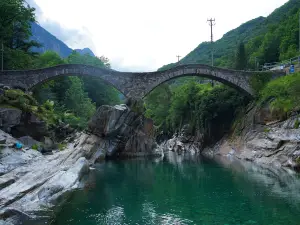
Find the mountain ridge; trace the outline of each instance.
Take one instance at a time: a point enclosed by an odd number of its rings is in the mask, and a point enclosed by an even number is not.
[[[40,48],[33,48],[32,51],[39,53],[43,53],[47,51],[53,51],[59,54],[62,58],[66,58],[67,57],[72,53],[73,49],[71,48],[62,41],[48,31],[47,30],[37,23],[32,23],[31,26],[31,30],[32,34],[31,39],[32,40],[36,41],[42,45]],[[83,48],[85,49],[74,49],[74,50],[82,55],[86,54],[90,54],[91,56],[95,56],[91,49],[87,48]]]

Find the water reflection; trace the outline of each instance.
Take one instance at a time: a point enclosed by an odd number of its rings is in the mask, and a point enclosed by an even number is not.
[[[55,224],[73,224],[77,225],[100,224],[298,224],[299,207],[300,199],[299,195],[300,181],[294,173],[282,169],[262,167],[248,162],[242,162],[220,158],[215,161],[185,154],[179,155],[170,152],[161,159],[149,160],[149,159],[112,162],[97,165],[96,170],[92,171],[88,179],[87,186],[90,181],[93,185],[83,191],[78,191],[58,216]]]

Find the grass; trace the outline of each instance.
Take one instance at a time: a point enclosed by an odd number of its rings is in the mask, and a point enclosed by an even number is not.
[[[58,144],[58,148],[61,152],[62,151],[68,146],[64,143],[60,143]]]

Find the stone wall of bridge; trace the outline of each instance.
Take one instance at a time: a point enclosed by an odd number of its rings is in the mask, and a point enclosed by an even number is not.
[[[6,71],[0,72],[0,84],[16,88],[20,88],[24,90],[29,90],[38,85],[60,76],[92,76],[97,77],[110,85],[111,85],[121,92],[127,97],[134,97],[143,98],[156,87],[169,80],[185,76],[197,76],[204,77],[221,82],[251,96],[254,94],[250,84],[250,77],[255,73],[267,73],[265,72],[256,72],[238,71],[213,67],[206,65],[197,64],[189,65],[183,65],[164,71],[136,73],[126,72],[120,72],[105,68],[100,68],[91,66],[75,64],[68,64],[47,68],[34,70],[14,71]],[[274,77],[282,76],[285,73],[274,72]]]

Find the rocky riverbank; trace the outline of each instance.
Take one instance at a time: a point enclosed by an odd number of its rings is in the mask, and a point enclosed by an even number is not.
[[[18,140],[0,129],[0,138],[2,145],[0,153],[0,224],[39,224],[52,218],[55,213],[54,208],[57,210],[71,194],[73,190],[84,186],[82,180],[85,174],[87,174],[91,165],[108,157],[141,157],[160,155],[156,150],[156,144],[154,136],[154,127],[152,121],[146,118],[140,113],[136,111],[136,102],[131,101],[129,105],[107,106],[100,107],[89,123],[89,128],[87,132],[79,133],[73,136],[72,143],[69,143],[64,151],[55,150],[52,155],[44,155],[38,151],[30,148],[25,148],[19,150],[12,147]]]
[[[172,151],[181,154],[187,152],[193,154],[202,154],[209,157],[222,156],[235,158],[248,161],[263,165],[279,167],[288,167],[298,171],[300,170],[300,117],[297,113],[287,116],[271,110],[268,104],[259,108],[256,106],[249,108],[245,115],[236,120],[231,133],[224,136],[220,141],[213,145],[208,147],[203,146],[203,138],[199,132],[195,135],[187,134],[184,129],[177,135],[162,144],[161,147],[164,151]]]
[[[259,109],[253,108],[239,121],[237,126],[232,134],[226,136],[212,147],[206,148],[201,152],[204,154],[210,156],[218,155],[235,157],[239,159],[250,161],[260,164],[270,165],[278,167],[289,167],[298,171],[300,167],[300,141],[299,116],[298,114],[292,115],[287,118],[281,117],[273,113],[267,108]]]

